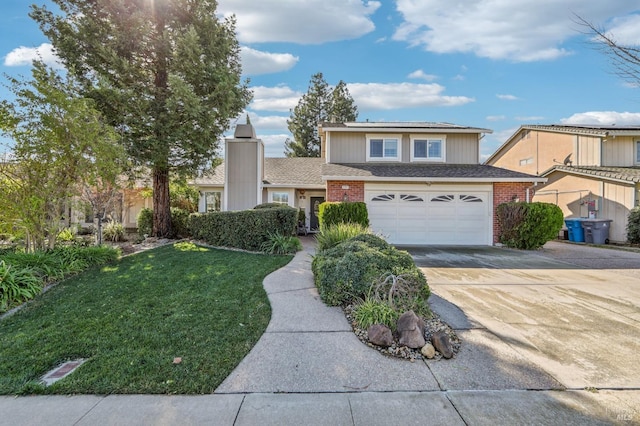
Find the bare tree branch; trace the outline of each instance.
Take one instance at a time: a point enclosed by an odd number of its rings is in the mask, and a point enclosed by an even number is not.
[[[585,29],[584,34],[592,36],[591,41],[595,44],[597,49],[603,52],[610,60],[615,70],[615,74],[635,87],[640,87],[640,45],[626,45],[618,42],[613,34],[575,14],[575,22]]]

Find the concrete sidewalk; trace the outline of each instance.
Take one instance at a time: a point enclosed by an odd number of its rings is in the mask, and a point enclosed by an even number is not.
[[[323,305],[314,286],[310,265],[314,248],[313,239],[304,239],[304,249],[285,267],[269,275],[263,283],[272,307],[272,318],[266,332],[248,355],[212,395],[191,396],[141,395],[14,397],[0,397],[0,425],[186,425],[195,424],[240,425],[301,424],[310,425],[445,424],[449,425],[544,424],[586,425],[597,424],[632,424],[640,422],[637,402],[640,398],[639,390],[615,391],[564,390],[563,384],[456,307],[436,296],[432,297],[432,307],[454,328],[463,340],[462,351],[452,360],[411,362],[387,357],[364,345],[356,338],[340,309]]]

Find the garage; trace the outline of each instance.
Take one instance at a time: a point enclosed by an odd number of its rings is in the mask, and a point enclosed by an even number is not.
[[[492,187],[485,185],[431,185],[426,188],[422,185],[393,185],[369,184],[365,187],[365,195],[371,228],[385,237],[390,243],[402,245],[492,245]]]

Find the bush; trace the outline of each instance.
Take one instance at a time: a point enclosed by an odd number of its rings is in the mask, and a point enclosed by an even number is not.
[[[312,264],[316,285],[323,301],[330,305],[339,305],[352,302],[357,299],[364,299],[369,292],[372,284],[383,274],[390,273],[397,275],[412,273],[422,275],[415,265],[411,256],[405,251],[401,251],[391,246],[385,249],[373,247],[362,241],[347,240],[330,249],[324,251],[314,257]]]
[[[627,233],[627,238],[628,242],[635,244],[640,244],[640,207],[636,207],[631,210],[628,216],[628,220],[626,229]]]
[[[261,251],[270,254],[284,255],[285,254],[294,254],[298,251],[302,250],[302,244],[298,238],[290,235],[285,236],[277,233],[268,233],[268,241],[266,241],[262,244]]]
[[[86,247],[68,246],[54,249],[46,252],[40,251],[33,253],[16,252],[10,253],[4,253],[0,262],[0,311],[7,308],[30,299],[37,295],[47,283],[59,280],[70,274],[77,273],[91,266],[102,264],[116,260],[119,255],[118,250],[108,246],[95,247]]]
[[[366,204],[363,202],[325,202],[319,205],[319,209],[318,218],[320,223],[320,227],[326,227],[342,223],[348,223],[359,224],[365,227],[369,226],[368,214]]]
[[[501,228],[500,242],[509,247],[530,250],[540,248],[548,241],[556,238],[563,224],[563,214],[561,209],[554,204],[537,202],[533,203],[514,202],[500,204],[497,209],[497,218]]]
[[[190,229],[190,212],[181,208],[171,207],[171,221],[172,233],[174,237],[185,238],[190,237],[191,234]]]
[[[124,228],[122,224],[115,221],[109,221],[102,227],[103,238],[108,241],[117,242],[124,240],[125,232]]]
[[[190,228],[193,238],[203,241],[213,246],[232,247],[253,251],[261,251],[264,242],[269,241],[269,233],[278,234],[284,236],[295,236],[297,228],[297,209],[281,205],[276,208],[265,208],[241,211],[212,212],[192,215],[190,219]]]
[[[364,234],[370,233],[368,228],[359,224],[347,223],[338,223],[336,224],[322,227],[315,237],[317,244],[318,251],[322,251],[333,247],[340,243],[357,236]]]
[[[0,312],[4,312],[13,306],[31,299],[40,293],[42,289],[42,283],[33,273],[29,268],[16,268],[11,265],[7,264],[4,260],[0,260]]]
[[[138,234],[142,237],[147,236],[151,236],[153,231],[153,210],[147,208],[143,208],[139,213],[137,217],[137,222]]]
[[[399,317],[399,313],[390,306],[386,302],[371,298],[369,298],[357,304],[353,310],[353,316],[355,320],[361,328],[366,329],[375,324],[383,324],[393,330],[396,328],[397,320]]]
[[[57,236],[57,240],[61,242],[71,242],[75,241],[75,235],[72,229],[68,228],[65,228],[61,230]]]
[[[370,293],[372,298],[384,301],[398,313],[403,313],[409,311],[414,311],[417,315],[425,317],[431,317],[431,312],[428,303],[428,299],[430,296],[430,289],[422,272],[417,268],[414,270],[400,275],[388,274],[384,274],[372,285]]]
[[[253,209],[261,209],[278,208],[287,207],[286,205],[279,203],[263,203],[254,207]]]

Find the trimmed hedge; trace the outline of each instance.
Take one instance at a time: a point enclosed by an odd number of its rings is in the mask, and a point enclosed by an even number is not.
[[[316,286],[323,301],[330,305],[342,305],[366,298],[373,283],[385,274],[391,273],[395,275],[409,275],[415,281],[415,285],[424,286],[425,301],[429,294],[426,278],[415,265],[411,256],[408,252],[399,250],[389,245],[379,237],[368,235],[348,240],[322,252],[315,256],[312,263]]]
[[[285,236],[296,236],[298,210],[287,206],[239,211],[215,212],[200,214],[192,214],[190,218],[190,228],[192,237],[214,246],[231,247],[253,251],[260,251],[264,243],[269,241],[270,235],[277,234]]]
[[[335,225],[341,223],[350,223],[359,224],[365,227],[369,226],[368,212],[365,202],[325,202],[319,205],[318,217],[321,228],[323,227]]]
[[[561,209],[554,204],[538,202],[531,203],[519,202],[501,203],[497,208],[497,218],[501,228],[500,242],[509,247],[530,250],[540,248],[547,242],[556,238],[563,224],[563,214]]]
[[[171,217],[172,237],[186,238],[190,236],[190,232],[189,217],[190,213],[186,210],[175,207],[171,207]],[[144,238],[144,235],[151,236],[153,231],[153,210],[148,208],[143,208],[138,215],[137,220],[137,227],[139,236]]]

